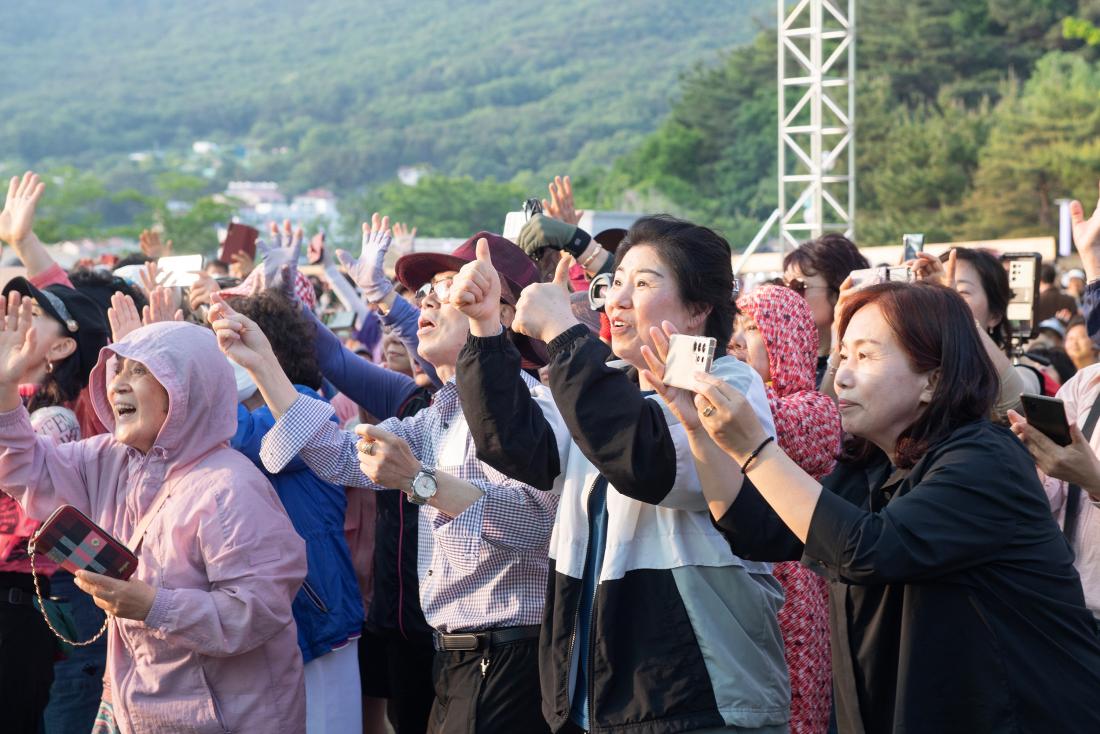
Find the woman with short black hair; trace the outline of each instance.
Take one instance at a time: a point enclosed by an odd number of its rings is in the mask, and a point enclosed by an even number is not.
[[[870,267],[869,263],[853,242],[842,234],[833,232],[806,242],[790,252],[783,258],[784,284],[806,299],[811,308],[819,336],[818,362],[816,368],[816,384],[821,385],[827,366],[827,361],[832,345],[832,327],[834,319],[834,310],[841,292],[841,285],[852,271]]]
[[[611,350],[573,316],[566,284],[571,257],[560,261],[554,282],[528,285],[519,301],[512,328],[548,343],[550,396],[544,390],[528,391],[517,378],[520,357],[500,328],[499,285],[490,264],[481,258],[463,267],[452,284],[451,303],[470,318],[470,338],[458,361],[457,380],[463,410],[481,460],[532,486],[561,494],[550,550],[553,571],[542,627],[539,658],[543,713],[552,730],[664,734],[687,732],[787,732],[790,695],[777,618],[782,593],[768,566],[739,560],[712,524],[688,444],[691,427],[680,424],[654,389],[646,355],[666,348],[662,324],[692,336],[711,336],[724,346],[730,339],[733,320],[733,277],[728,243],[710,229],[662,215],[636,221],[618,248],[605,306],[611,329]],[[746,408],[770,425],[771,416],[761,378],[748,366],[725,355],[714,362],[714,372],[729,389],[747,394]]]
[[[838,322],[842,361],[835,377],[842,425],[850,437],[841,466],[820,484],[802,470],[775,445],[738,395],[708,375],[699,375],[695,404],[707,433],[741,466],[747,477],[739,492],[722,483],[703,485],[709,499],[731,503],[719,521],[735,552],[749,558],[774,561],[800,558],[830,579],[834,682],[840,731],[973,732],[1030,731],[1100,731],[1100,712],[1091,701],[1100,686],[1100,643],[1069,548],[1053,518],[1028,453],[1008,430],[987,420],[999,383],[966,303],[953,291],[933,284],[893,284],[872,286],[849,296]]]

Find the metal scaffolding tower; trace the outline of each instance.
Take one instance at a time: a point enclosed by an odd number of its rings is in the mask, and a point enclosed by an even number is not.
[[[845,0],[799,0],[788,13],[786,0],[778,0],[778,82],[779,86],[778,127],[779,221],[783,250],[829,231],[841,231],[851,238],[854,232],[856,194],[855,179],[855,0],[846,0],[846,12],[840,12]]]

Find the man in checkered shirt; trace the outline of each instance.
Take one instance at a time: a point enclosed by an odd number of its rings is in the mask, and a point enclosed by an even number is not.
[[[451,280],[463,263],[474,260],[476,240],[487,239],[495,267],[509,287],[502,289],[502,320],[509,325],[520,290],[540,278],[535,263],[507,239],[481,232],[449,255],[418,253],[400,258],[396,267],[399,280],[423,296],[418,332],[420,355],[432,364],[443,383],[431,406],[406,419],[390,418],[377,426],[359,426],[357,435],[337,429],[330,404],[299,394],[282,371],[256,325],[220,302],[210,315],[225,352],[249,371],[278,421],[265,437],[260,457],[273,474],[299,456],[324,480],[349,486],[401,489],[412,503],[421,504],[418,561],[421,602],[426,620],[436,631],[435,699],[428,730],[433,732],[502,731],[548,732],[541,714],[537,659],[538,627],[542,620],[548,573],[548,546],[559,496],[513,480],[480,462],[460,405],[454,377],[457,358],[468,337],[468,319],[448,304]],[[514,334],[519,349],[534,361],[545,354],[543,346]],[[553,401],[547,389],[525,373],[521,375],[537,400]]]

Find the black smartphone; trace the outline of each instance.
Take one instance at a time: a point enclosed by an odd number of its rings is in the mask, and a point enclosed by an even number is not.
[[[1021,395],[1023,407],[1029,425],[1033,426],[1060,446],[1067,446],[1073,443],[1063,401],[1059,399],[1025,393]]]

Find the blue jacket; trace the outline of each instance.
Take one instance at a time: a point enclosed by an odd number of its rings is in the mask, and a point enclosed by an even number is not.
[[[305,582],[293,601],[292,609],[298,630],[298,643],[306,664],[361,633],[365,611],[343,531],[347,502],[345,488],[321,480],[297,456],[278,474],[267,473],[259,458],[261,440],[276,422],[269,409],[264,406],[251,412],[242,404],[238,406],[238,428],[231,445],[250,459],[271,481],[296,531],[306,542],[308,570]],[[322,399],[314,390],[297,384],[296,389],[301,393],[317,399]]]

